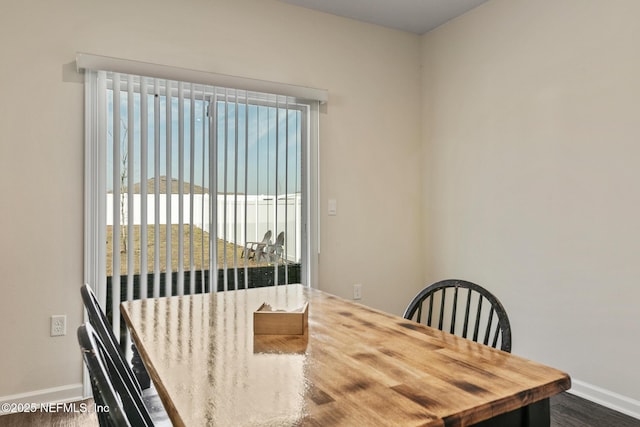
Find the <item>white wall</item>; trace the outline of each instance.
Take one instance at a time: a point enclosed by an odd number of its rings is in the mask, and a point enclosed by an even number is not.
[[[319,262],[319,287],[343,296],[350,296],[352,283],[363,283],[364,303],[399,314],[413,292],[412,285],[421,281],[421,246],[422,230],[420,166],[420,37],[307,10],[270,0],[149,0],[96,2],[80,0],[3,0],[0,14],[0,193],[8,205],[19,205],[21,210],[0,209],[0,278],[0,367],[0,400],[25,393],[29,402],[33,395],[71,397],[80,390],[81,361],[74,331],[83,320],[79,289],[83,279],[83,79],[75,73],[73,62],[78,51],[214,72],[329,89],[330,102],[321,109],[321,252]],[[68,314],[68,335],[59,339],[48,337],[50,314]],[[338,199],[338,216],[326,216],[326,199]],[[378,203],[382,194],[386,204]]]
[[[423,80],[424,198],[428,205],[423,262],[427,263],[426,282],[448,277],[464,278],[486,285],[500,297],[512,320],[514,352],[568,371],[581,387],[592,385],[632,398],[628,405],[640,413],[640,368],[640,321],[638,305],[640,298],[640,201],[638,160],[640,156],[640,49],[639,2],[635,0],[494,0],[422,37]]]

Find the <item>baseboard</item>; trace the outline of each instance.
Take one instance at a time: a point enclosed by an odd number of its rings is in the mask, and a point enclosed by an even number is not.
[[[83,399],[83,387],[82,383],[78,383],[59,387],[37,390],[25,393],[4,396],[0,396],[0,404],[10,403],[8,404],[19,403],[40,404],[47,403],[70,402]],[[4,412],[0,411],[0,415],[4,415]]]
[[[568,392],[575,395],[599,404],[608,408],[625,414],[635,418],[640,419],[640,401],[636,400],[582,381],[572,379],[572,388]]]

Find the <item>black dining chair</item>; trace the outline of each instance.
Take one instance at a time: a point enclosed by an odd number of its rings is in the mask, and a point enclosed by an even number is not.
[[[145,371],[137,377],[128,365],[116,338],[106,316],[100,306],[94,292],[88,284],[84,284],[81,288],[81,296],[91,324],[104,343],[113,349],[113,357],[118,358],[122,369],[121,375],[128,376],[135,385],[140,393],[143,389],[149,387],[148,376]]]
[[[114,363],[114,368],[118,371],[119,375],[131,390],[141,396],[144,405],[156,425],[169,423],[169,419],[165,409],[155,388],[151,387],[143,388],[134,372],[128,364],[105,315],[101,308],[93,291],[88,284],[84,284],[81,288],[81,294],[83,302],[88,314],[89,322],[100,339]],[[145,375],[147,371],[142,371]],[[143,365],[140,369],[144,369]]]
[[[118,362],[113,359],[112,355],[91,324],[87,323],[78,327],[77,334],[78,340],[85,364],[89,373],[98,420],[100,426],[155,426],[143,402],[141,397],[136,390],[132,390],[130,385],[117,366]]]
[[[445,331],[497,348],[499,341],[501,350],[511,353],[511,328],[507,314],[503,306],[495,296],[480,285],[463,280],[447,279],[433,284],[425,288],[416,295],[405,310],[403,317]]]

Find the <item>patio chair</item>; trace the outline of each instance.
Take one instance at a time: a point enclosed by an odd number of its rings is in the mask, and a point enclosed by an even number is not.
[[[278,263],[280,259],[283,255],[283,248],[285,240],[285,235],[284,231],[279,233],[274,243],[266,245],[262,253],[258,254],[257,262],[260,257],[264,257],[269,263]]]
[[[258,242],[246,242],[243,250],[241,254],[241,258],[246,256],[247,259],[255,259],[257,254],[261,253],[264,249],[270,242],[272,234],[272,230],[268,230],[264,235],[262,241]]]

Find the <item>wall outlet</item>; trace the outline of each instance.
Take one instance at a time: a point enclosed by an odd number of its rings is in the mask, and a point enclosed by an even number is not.
[[[52,315],[50,322],[50,336],[53,337],[58,336],[62,336],[66,335],[66,315]]]
[[[360,300],[362,297],[362,284],[354,284],[353,287],[353,299],[356,300]]]

